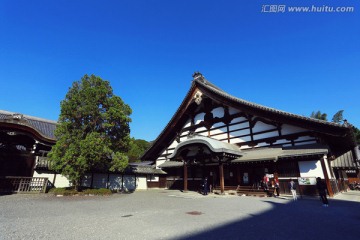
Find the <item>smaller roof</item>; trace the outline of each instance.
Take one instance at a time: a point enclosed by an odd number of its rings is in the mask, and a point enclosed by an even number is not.
[[[174,151],[169,157],[170,159],[174,159],[177,155],[179,150],[185,146],[187,146],[199,144],[205,145],[209,148],[211,152],[218,153],[222,153],[231,155],[240,156],[242,155],[242,153],[238,146],[228,143],[217,140],[209,137],[198,135],[194,135],[190,136],[184,141],[180,143],[175,147]]]
[[[241,157],[233,160],[230,162],[235,163],[251,162],[258,161],[277,161],[278,159],[291,157],[316,155],[327,154],[328,150],[327,146],[322,145],[318,144],[313,144],[311,145],[305,145],[294,147],[282,148],[278,147],[272,148],[265,148],[248,150],[243,152],[244,155]]]
[[[354,157],[352,152],[351,150],[349,151],[335,159],[336,160],[331,161],[331,165],[333,168],[342,169],[360,169],[360,167],[358,163],[354,161]]]
[[[177,167],[181,167],[185,164],[183,162],[177,161],[168,161],[164,162],[165,163],[159,165],[158,167],[162,168]]]
[[[160,169],[156,169],[155,167],[151,166],[139,166],[135,167],[132,167],[132,171],[137,174],[166,174],[166,172],[164,172],[164,171]]]

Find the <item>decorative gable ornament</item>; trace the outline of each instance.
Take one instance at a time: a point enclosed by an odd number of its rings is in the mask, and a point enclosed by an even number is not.
[[[202,101],[202,96],[203,94],[199,91],[197,91],[193,98],[197,105],[200,105]]]

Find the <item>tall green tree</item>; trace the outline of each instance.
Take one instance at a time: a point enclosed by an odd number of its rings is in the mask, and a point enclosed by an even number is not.
[[[149,147],[150,145],[150,143],[145,140],[132,138],[131,140],[130,149],[127,154],[129,158],[129,162],[135,162],[140,161],[140,158]]]
[[[130,147],[130,129],[129,124],[131,120],[130,116],[132,112],[131,108],[119,97],[114,94],[109,82],[93,75],[90,76],[86,75],[79,81],[74,82],[66,95],[65,99],[61,103],[61,111],[55,133],[57,141],[48,155],[51,161],[50,168],[68,177],[77,190],[81,183],[82,178],[86,172],[95,170],[106,171],[122,171],[128,164],[128,158],[126,154]]]
[[[332,119],[332,122],[336,123],[340,123],[344,120],[343,118],[343,114],[344,110],[340,110],[336,113],[335,113]]]
[[[359,144],[360,146],[360,131],[357,127],[353,126],[352,126],[354,133],[357,144]]]
[[[315,111],[317,112],[312,112],[310,116],[312,118],[321,120],[326,121],[327,121],[327,115],[326,113],[322,113],[319,111]]]

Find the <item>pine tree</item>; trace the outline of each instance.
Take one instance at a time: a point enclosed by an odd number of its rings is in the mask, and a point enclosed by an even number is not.
[[[75,81],[69,90],[65,98],[61,103],[61,112],[55,134],[57,141],[48,155],[51,162],[50,168],[68,177],[77,190],[81,184],[81,180],[85,173],[91,171],[122,171],[128,164],[128,158],[125,153],[129,150],[130,136],[131,108],[119,97],[114,94],[109,82],[93,75],[90,76],[86,75],[79,81]]]

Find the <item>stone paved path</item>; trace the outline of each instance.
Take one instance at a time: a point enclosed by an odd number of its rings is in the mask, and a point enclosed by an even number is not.
[[[343,193],[330,200],[330,207],[324,208],[318,198],[304,198],[294,202],[286,196],[282,198],[265,198],[209,195],[205,196],[193,192],[183,193],[178,191],[162,190],[150,190],[136,192],[132,194],[118,194],[108,197],[55,197],[48,195],[14,195],[0,196],[0,240],[17,239],[267,239],[357,239],[360,235],[360,191]]]

